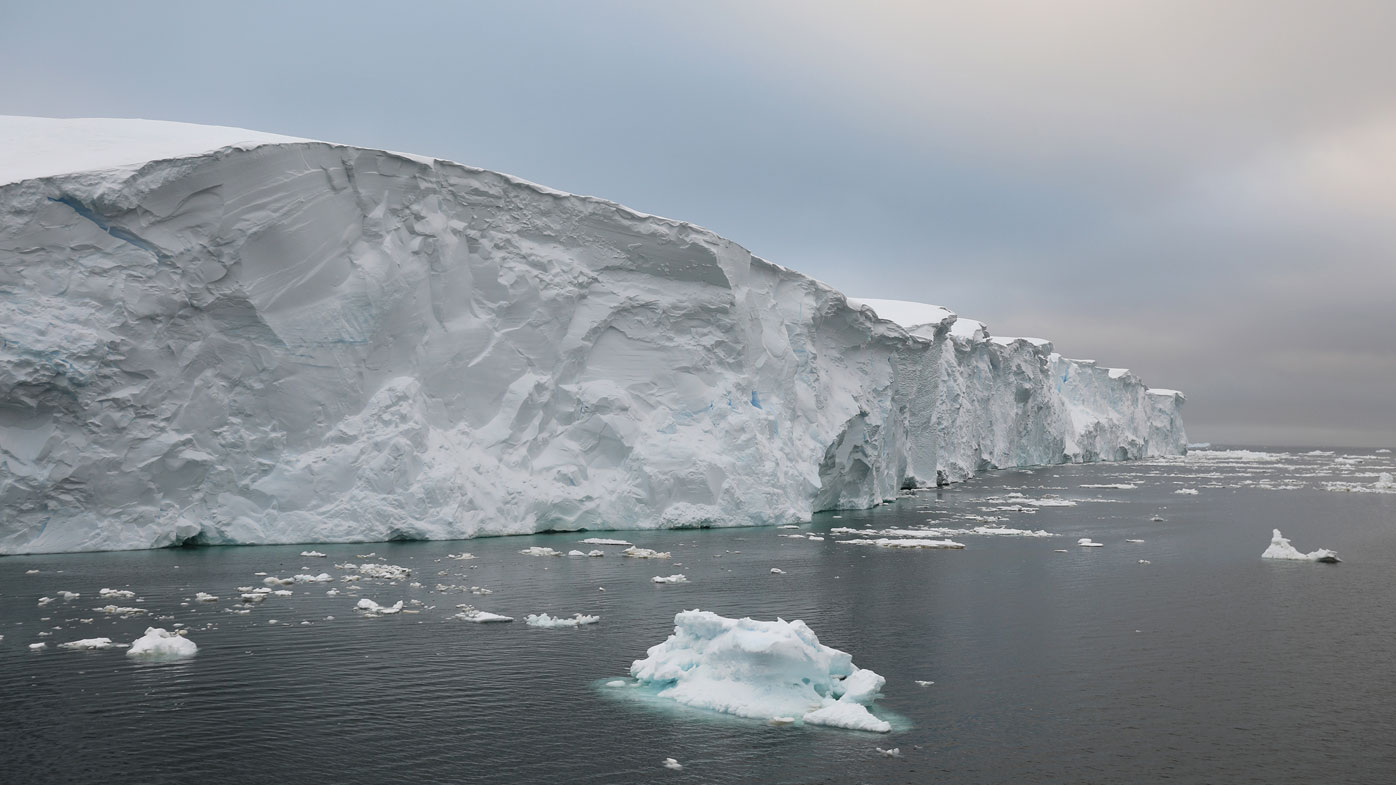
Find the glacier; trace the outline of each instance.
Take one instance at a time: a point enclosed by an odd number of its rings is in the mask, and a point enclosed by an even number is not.
[[[1186,449],[1181,392],[1149,388],[1132,373],[1063,357],[1044,339],[993,337],[984,325],[937,306],[849,298],[819,281],[763,259],[706,229],[444,160],[234,129],[150,121],[0,118],[0,553],[135,549],[191,543],[296,543],[460,538],[545,531],[779,524],[806,521],[818,510],[873,507],[907,488],[940,485],[998,468],[1181,454]]]

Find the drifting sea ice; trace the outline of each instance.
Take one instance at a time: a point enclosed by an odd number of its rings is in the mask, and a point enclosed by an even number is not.
[[[310,551],[304,551],[299,554],[303,557],[316,558],[325,558],[327,554],[312,550]]]
[[[556,550],[549,547],[533,546],[519,551],[520,554],[534,556],[546,556],[559,557],[563,555],[562,552]]]
[[[391,606],[383,606],[368,598],[364,598],[359,600],[355,607],[357,610],[364,611],[365,615],[374,616],[400,613],[403,609],[404,603],[400,600]]]
[[[625,540],[618,539],[596,538],[589,538],[579,541],[583,544],[596,545],[630,546],[634,544]]]
[[[670,584],[687,583],[689,582],[684,574],[673,574],[668,576],[655,576],[651,578],[651,582],[658,584]]]
[[[145,634],[133,642],[125,656],[157,660],[179,659],[194,656],[198,650],[197,645],[191,640],[179,633],[169,632],[162,628],[146,628]]]
[[[757,719],[799,717],[806,723],[888,733],[892,726],[868,711],[886,680],[873,671],[857,668],[848,653],[820,644],[814,632],[802,621],[733,619],[694,609],[675,614],[675,631],[667,640],[648,649],[646,658],[634,661],[629,672],[639,682],[659,687],[658,696],[691,706]]]
[[[1327,563],[1335,563],[1340,561],[1333,550],[1321,549],[1305,554],[1293,547],[1288,539],[1283,537],[1279,529],[1274,529],[1270,546],[1262,554],[1262,559],[1305,561],[1311,561]]]
[[[1079,538],[1077,544],[1082,547],[1104,547],[1103,544],[1095,542],[1090,538]]]
[[[864,540],[842,540],[836,541],[842,544],[865,545],[897,549],[963,549],[966,545],[950,540],[920,539],[899,539],[879,538]]]
[[[631,546],[622,551],[623,555],[631,558],[654,559],[667,559],[671,558],[671,552],[661,552],[645,548]]]
[[[458,605],[457,607],[462,609],[460,613],[455,614],[454,618],[473,623],[497,623],[512,622],[514,618],[480,610],[470,605]]]
[[[595,624],[601,620],[599,615],[586,615],[578,613],[571,617],[553,617],[546,613],[540,614],[530,614],[525,617],[525,625],[542,628],[556,628],[577,627],[583,625]]]
[[[56,647],[62,649],[81,650],[102,650],[121,647],[113,642],[111,638],[104,637],[85,639],[59,644]]]

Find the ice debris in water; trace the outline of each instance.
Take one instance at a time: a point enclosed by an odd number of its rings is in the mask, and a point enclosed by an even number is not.
[[[868,711],[886,680],[877,673],[856,667],[848,653],[820,644],[814,632],[802,621],[734,619],[695,609],[675,615],[675,631],[667,640],[648,649],[646,658],[634,661],[629,673],[640,682],[659,686],[658,696],[691,706],[757,719],[794,716],[806,723],[888,733],[892,725]]]
[[[899,748],[884,749],[880,747],[876,747],[877,752],[889,757],[901,757],[901,752]]]
[[[664,759],[663,764],[664,767],[673,770],[682,770],[683,766],[675,759],[671,757]]]
[[[80,593],[65,591],[57,591],[58,596],[66,601],[70,601],[81,597]]]
[[[1199,491],[1195,489],[1185,488],[1181,488],[1174,491],[1174,494],[1181,495],[1198,495]]]
[[[447,557],[454,560],[474,560],[476,557],[473,553],[463,552],[459,554],[448,554]]]
[[[1103,544],[1095,542],[1090,538],[1078,538],[1077,546],[1086,547],[1103,547]]]
[[[216,596],[202,591],[196,593],[195,600],[199,602],[214,602],[220,599]]]
[[[366,598],[361,598],[355,606],[357,610],[364,611],[366,615],[374,616],[378,615],[395,614],[401,612],[404,603],[400,600],[391,606],[382,606],[373,600]]]
[[[1262,559],[1309,561],[1328,563],[1336,563],[1340,561],[1334,551],[1326,549],[1321,549],[1305,554],[1293,547],[1288,539],[1283,537],[1279,529],[1274,529],[1270,546],[1262,554]]]
[[[59,644],[58,648],[64,649],[85,650],[101,650],[117,648],[121,645],[113,643],[112,639],[105,637],[85,639]]]
[[[350,563],[333,565],[337,568],[348,571],[357,571],[361,576],[375,579],[398,580],[404,579],[410,576],[411,572],[409,568],[389,564],[369,563],[356,564]],[[356,577],[346,575],[346,579]]]
[[[673,574],[668,576],[655,576],[651,578],[651,582],[659,584],[672,584],[685,583],[689,582],[684,574]]]
[[[135,597],[135,592],[128,590],[120,590],[108,588],[102,588],[99,592],[100,597],[106,599],[131,599]]]
[[[480,610],[470,605],[457,605],[458,608],[462,609],[460,613],[455,614],[454,618],[473,623],[493,623],[512,622],[514,617],[510,617]]]
[[[769,569],[771,574],[785,574],[785,571],[779,568],[773,567]]]
[[[952,540],[920,539],[909,538],[901,539],[878,538],[863,540],[842,540],[836,541],[842,544],[864,545],[898,549],[964,549],[965,545]]]
[[[28,648],[32,651],[38,651],[43,650],[47,648],[47,643],[42,642],[38,643],[29,644]]]
[[[292,578],[292,582],[297,583],[320,583],[332,581],[332,577],[327,573],[321,573],[317,575],[297,574]]]
[[[671,558],[671,552],[661,552],[645,548],[631,546],[622,551],[623,555],[631,558],[654,559],[667,559]]]
[[[581,540],[581,544],[597,545],[630,546],[634,543],[620,539],[591,538]]]
[[[534,556],[562,556],[562,553],[549,547],[533,546],[519,551],[520,554]]]
[[[179,659],[194,656],[198,650],[197,645],[185,636],[184,631],[170,632],[162,628],[146,628],[144,635],[133,642],[125,656],[144,658],[154,660]]]
[[[314,558],[325,558],[327,554],[312,550],[310,551],[302,551],[299,555],[303,557]]]
[[[530,614],[525,617],[525,623],[529,626],[544,628],[553,628],[576,627],[583,625],[595,624],[600,621],[600,615],[586,615],[579,613],[575,614],[571,617],[553,617],[546,613]]]

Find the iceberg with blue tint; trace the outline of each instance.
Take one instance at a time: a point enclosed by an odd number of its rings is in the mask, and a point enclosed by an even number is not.
[[[657,688],[658,696],[694,707],[763,720],[793,717],[804,723],[884,733],[891,730],[891,725],[869,711],[886,680],[876,672],[856,667],[848,653],[820,644],[814,632],[802,621],[733,619],[694,609],[675,615],[675,631],[667,640],[650,648],[646,657],[633,663],[629,672],[638,682]]]

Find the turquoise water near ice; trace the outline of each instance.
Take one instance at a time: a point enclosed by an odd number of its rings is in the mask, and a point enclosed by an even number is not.
[[[823,514],[799,530],[751,529],[538,535],[457,542],[214,548],[2,558],[0,571],[0,782],[774,783],[1392,782],[1396,762],[1396,494],[1333,492],[1325,482],[1370,483],[1396,464],[1389,453],[1286,450],[1260,456],[1046,468],[993,474],[952,488],[920,492],[874,510]],[[899,720],[891,735],[767,725],[649,701],[616,699],[602,688],[671,631],[673,613],[689,607],[763,619],[804,619],[825,642],[888,678],[881,707]],[[965,550],[900,551],[840,544],[830,529],[973,525],[970,515],[1000,517],[1003,525],[1055,532],[1054,538],[955,536]],[[103,635],[127,644],[149,626],[186,625],[201,651],[190,661],[160,664],[131,663],[120,651],[56,651],[54,643]],[[673,554],[670,561],[624,559],[613,546],[604,558],[548,558],[518,554],[533,544],[568,551],[586,536],[618,537]],[[332,584],[298,584],[239,615],[235,587],[260,586],[263,576],[323,571],[336,577]],[[1274,527],[1301,549],[1334,548],[1345,561],[1337,565],[1261,561]],[[412,569],[409,580],[343,582],[336,564],[380,561]],[[600,623],[575,629],[531,629],[521,617],[536,612],[600,614]],[[408,613],[369,619],[352,609],[358,597],[408,602]],[[450,618],[463,603],[519,618],[511,624],[475,625]],[[92,610],[111,602],[147,609],[141,617],[116,619]],[[98,599],[102,587],[130,589],[139,601]],[[651,575],[687,574],[687,584],[653,585]],[[1054,496],[1077,504],[1034,508],[1023,503]],[[81,593],[75,600],[36,604],[61,590]],[[196,590],[220,596],[217,603],[192,602]],[[1105,547],[1079,548],[1077,538],[1090,537]],[[684,764],[681,772],[660,765],[669,756]],[[298,556],[310,548],[330,554],[324,559]]]

